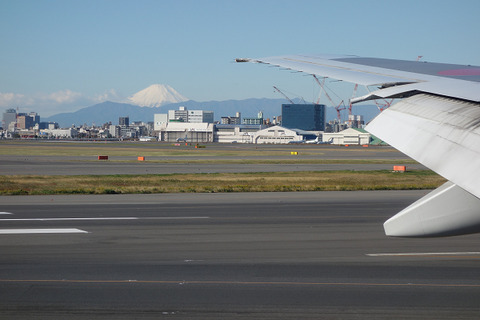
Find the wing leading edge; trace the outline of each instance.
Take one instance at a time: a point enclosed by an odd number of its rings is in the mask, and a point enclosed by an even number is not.
[[[297,55],[255,59],[237,59],[238,62],[247,62],[265,63],[284,68],[369,86],[377,86],[378,90],[355,100],[357,102],[380,98],[399,98],[403,99],[383,112],[365,128],[391,145],[449,180],[447,183],[416,202],[385,222],[384,226],[386,234],[390,236],[419,237],[444,236],[480,232],[480,151],[480,67],[358,57],[352,56],[313,56]]]

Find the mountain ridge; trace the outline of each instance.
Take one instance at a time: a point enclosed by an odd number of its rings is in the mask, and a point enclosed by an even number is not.
[[[143,107],[159,107],[163,105],[188,101],[189,99],[185,97],[179,93],[169,85],[161,84],[154,84],[134,94],[127,98],[127,102],[131,104],[136,105]]]
[[[168,113],[168,110],[177,109],[182,105],[191,110],[206,110],[214,112],[214,120],[219,121],[222,116],[235,116],[235,112],[240,112],[242,117],[257,117],[258,112],[262,111],[265,119],[273,120],[273,117],[281,115],[281,104],[287,102],[283,99],[251,98],[250,99],[238,100],[213,101],[199,102],[192,100],[181,102],[166,104],[159,107],[141,107],[133,104],[107,101],[83,108],[74,112],[66,113],[60,113],[41,120],[45,122],[55,122],[59,123],[60,127],[80,126],[84,124],[90,125],[94,124],[99,125],[106,123],[118,124],[118,118],[128,116],[131,124],[134,121],[153,122],[155,113]],[[354,107],[353,113],[363,115],[366,122],[370,121],[374,117],[378,114],[378,109],[373,105],[359,105]],[[334,107],[326,107],[326,121],[336,118],[336,112]]]

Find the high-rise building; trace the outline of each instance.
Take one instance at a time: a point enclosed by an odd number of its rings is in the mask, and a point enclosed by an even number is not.
[[[186,107],[182,106],[180,106],[178,110],[169,110],[168,113],[168,120],[171,121],[188,122],[188,112]]]
[[[7,109],[6,112],[3,113],[2,126],[5,129],[3,130],[8,130],[9,126],[12,122],[15,123],[16,123],[17,114],[15,109]]]
[[[29,128],[27,127],[29,123],[29,119],[25,113],[20,113],[18,114],[17,115],[17,121],[16,119],[17,124],[16,127],[20,129],[25,129]]]
[[[263,113],[264,112],[260,111],[257,116],[257,118],[243,118],[242,120],[242,124],[247,125],[263,125],[264,121],[263,117]]]
[[[236,114],[234,117],[230,116],[226,117],[221,117],[221,124],[233,124],[237,125],[241,124],[241,114],[240,112],[236,112]]]
[[[31,112],[27,115],[31,118],[32,123],[32,127],[40,123],[40,115],[39,115],[35,112]]]
[[[40,121],[40,117],[36,112],[32,112],[28,114],[24,113],[21,113],[17,114],[17,120],[16,118],[17,124],[17,128],[22,129],[29,129],[33,128],[37,123],[38,125]]]
[[[194,110],[187,110],[187,107],[182,106],[177,110],[168,110],[168,122],[177,122],[200,123],[214,123],[214,111]]]
[[[263,123],[263,118],[243,118],[242,120],[242,124],[247,125],[262,125]]]
[[[287,128],[294,129],[298,129],[310,131],[325,131],[325,105],[315,104],[282,104],[282,126]]]
[[[364,124],[363,116],[361,115],[356,115],[350,114],[348,117],[348,123],[349,127],[354,128],[361,128]]]
[[[126,117],[119,117],[119,126],[124,127],[129,127],[129,118],[128,116]]]
[[[188,113],[188,122],[191,123],[213,123],[214,121],[214,113],[213,111],[195,110],[189,110]]]

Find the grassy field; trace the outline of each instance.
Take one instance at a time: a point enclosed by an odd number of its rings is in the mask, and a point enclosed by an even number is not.
[[[185,192],[191,193],[234,192],[314,191],[392,190],[423,189],[434,189],[446,181],[433,172],[422,170],[402,173],[398,173],[387,171],[333,171],[309,172],[246,173],[188,174],[150,175],[65,176],[0,176],[0,195],[40,195],[63,194],[110,194],[133,193],[162,193]]]

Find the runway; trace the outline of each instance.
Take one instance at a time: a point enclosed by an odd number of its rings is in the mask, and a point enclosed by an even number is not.
[[[392,170],[392,164],[384,164],[364,163],[358,164],[338,163],[316,164],[292,163],[294,164],[243,164],[235,163],[231,164],[213,163],[208,163],[208,159],[203,163],[159,163],[149,162],[145,163],[119,162],[103,162],[90,160],[86,162],[51,161],[53,160],[42,161],[26,159],[13,159],[15,160],[4,161],[0,166],[0,175],[8,175],[21,173],[23,175],[104,175],[127,174],[135,175],[150,174],[201,173],[239,173],[262,172],[288,172],[311,171],[354,170],[358,171],[373,170]],[[426,169],[424,166],[417,164],[408,164],[408,169]]]
[[[1,198],[0,230],[18,230],[18,234],[0,234],[0,315],[10,319],[36,318],[109,319],[156,319],[162,317],[182,319],[320,319],[383,319],[387,318],[434,319],[475,319],[480,313],[480,268],[479,235],[426,239],[398,239],[384,237],[382,224],[386,219],[423,195],[427,191],[338,192],[205,194],[117,195],[105,196],[38,196]]]
[[[186,156],[148,156],[144,162],[136,161],[137,157],[129,156],[110,156],[108,161],[99,161],[96,156],[34,155],[0,155],[0,175],[86,175],[146,174],[199,173],[238,173],[261,172],[329,171],[334,170],[391,170],[393,165],[406,165],[409,170],[425,170],[425,167],[417,163],[411,163],[411,159],[394,149],[387,147],[372,148],[327,146],[303,145],[296,146],[284,145],[261,145],[257,147],[250,145],[237,145],[234,150],[240,153],[244,151],[248,153],[258,149],[260,153],[275,152],[285,154],[280,156],[248,156],[244,155],[236,156],[214,156],[193,154]],[[231,152],[234,147],[227,145],[213,144],[208,146],[208,152],[214,153],[225,152]],[[140,155],[146,145],[134,145]],[[294,157],[290,155],[291,150],[299,150],[299,155]],[[326,163],[314,163],[323,159]],[[92,145],[79,145],[85,148]],[[173,146],[172,153],[176,153]],[[109,154],[106,148],[105,153]]]

